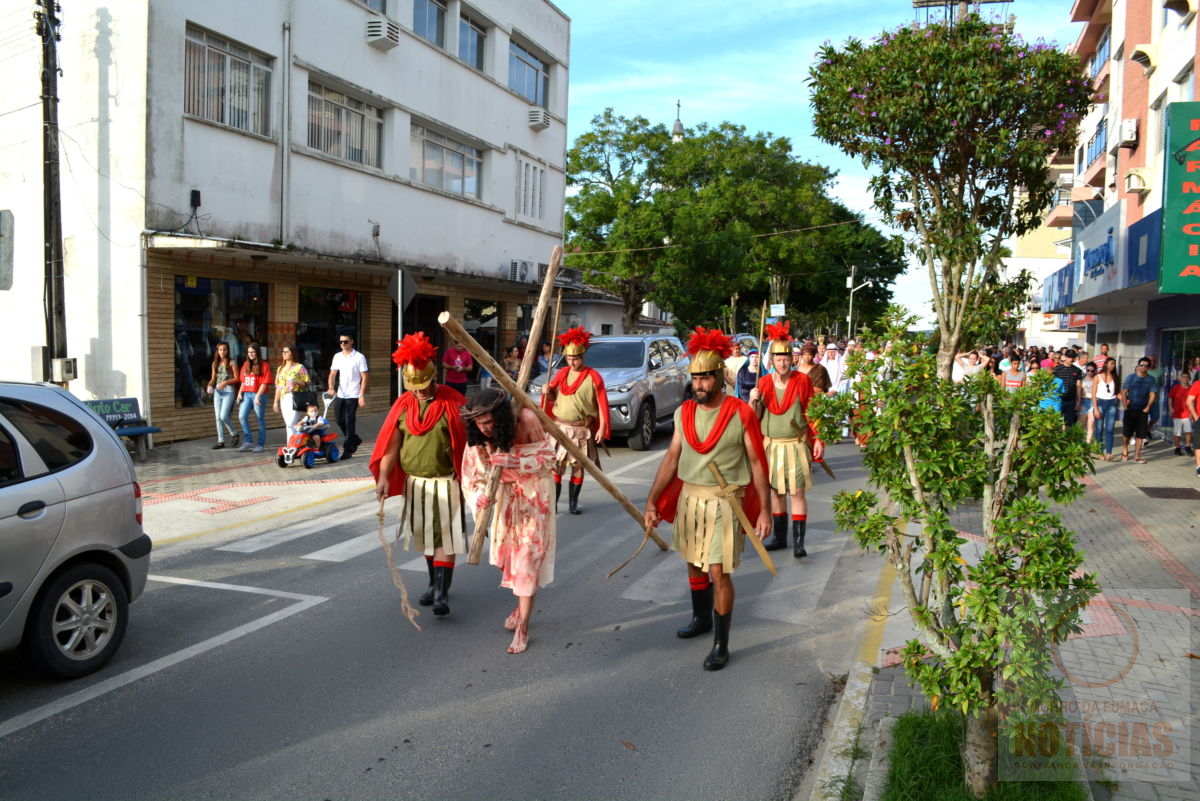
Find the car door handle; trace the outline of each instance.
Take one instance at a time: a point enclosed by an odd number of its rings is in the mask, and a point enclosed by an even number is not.
[[[18,510],[17,515],[22,518],[27,519],[34,518],[43,510],[48,506],[45,502],[39,500],[37,501],[31,501],[22,505]]]

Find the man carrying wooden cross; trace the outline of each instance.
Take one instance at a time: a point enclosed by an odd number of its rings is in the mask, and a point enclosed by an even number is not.
[[[420,605],[433,607],[434,616],[449,614],[448,596],[457,554],[468,552],[460,479],[467,436],[460,409],[466,398],[448,386],[435,384],[436,349],[422,332],[405,336],[391,358],[400,368],[405,391],[396,401],[385,419],[368,466],[375,479],[378,499],[403,494],[405,501],[398,536],[405,534],[408,548],[424,551],[430,581],[429,590],[419,598]]]
[[[599,463],[596,445],[608,439],[610,431],[609,410],[604,381],[597,371],[584,365],[584,357],[592,335],[580,326],[566,330],[559,338],[566,363],[545,386],[542,398],[542,408],[556,421],[563,432],[595,463]],[[562,472],[570,464],[569,510],[570,514],[580,514],[578,502],[584,474],[583,466],[560,444],[557,449],[557,466],[554,478],[556,485],[556,504],[561,492]]]
[[[494,504],[489,561],[501,569],[501,586],[510,589],[517,598],[517,606],[503,624],[515,634],[507,653],[520,654],[528,647],[528,626],[538,588],[553,582],[555,554],[555,515],[549,501],[552,470],[556,460],[553,444],[534,411],[525,407],[514,413],[509,396],[501,390],[489,388],[472,394],[461,414],[467,422],[467,451],[463,460],[463,487],[474,501],[477,521],[489,504]],[[501,468],[496,497],[489,498],[486,491],[493,466]]]
[[[770,340],[769,355],[775,372],[762,377],[750,395],[751,403],[762,403],[763,411],[761,424],[769,466],[773,527],[772,538],[765,543],[767,551],[787,548],[787,499],[791,498],[791,511],[795,559],[807,556],[805,545],[807,514],[805,490],[812,487],[812,461],[821,461],[825,446],[817,436],[816,428],[806,418],[806,408],[814,393],[809,377],[793,367],[791,340],[787,321],[765,327]]]
[[[770,532],[770,517],[765,505],[768,491],[765,455],[758,423],[749,405],[724,393],[724,359],[732,352],[732,340],[721,331],[697,328],[687,344],[694,400],[686,400],[676,412],[673,438],[651,487],[644,511],[644,524],[654,526],[663,519],[674,522],[673,546],[687,562],[692,591],[694,630],[698,619],[711,616],[715,644],[702,666],[706,670],[721,670],[729,660],[729,635],[734,596],[732,575],[739,563],[745,535],[738,511],[754,522],[754,535],[761,540]]]

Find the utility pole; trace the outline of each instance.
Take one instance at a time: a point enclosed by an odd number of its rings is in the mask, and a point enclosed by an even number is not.
[[[42,41],[42,106],[43,112],[44,270],[45,274],[44,303],[46,330],[46,349],[43,361],[43,380],[51,379],[51,360],[63,359],[67,356],[61,214],[57,80],[59,69],[57,61],[57,44],[61,38],[59,30],[60,22],[57,16],[61,9],[56,0],[37,0],[38,9],[35,13],[36,31]]]

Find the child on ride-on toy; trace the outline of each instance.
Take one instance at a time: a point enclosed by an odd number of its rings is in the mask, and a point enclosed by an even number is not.
[[[315,401],[307,404],[305,416],[294,425],[297,431],[308,435],[308,447],[315,451],[320,451],[322,446],[321,437],[322,431],[328,427],[329,423],[320,413],[318,405]]]

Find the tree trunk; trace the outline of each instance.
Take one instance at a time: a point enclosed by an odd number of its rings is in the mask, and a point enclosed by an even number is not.
[[[958,349],[958,341],[950,341],[951,337],[946,337],[944,330],[942,335],[939,339],[939,344],[937,356],[937,369],[938,377],[945,380],[950,380],[952,376],[952,370],[954,362],[954,358]]]
[[[982,708],[979,713],[967,717],[961,751],[965,782],[972,797],[982,798],[996,786],[998,781],[998,714],[993,693],[993,675],[991,669],[981,669],[979,673],[985,692],[981,702]]]

